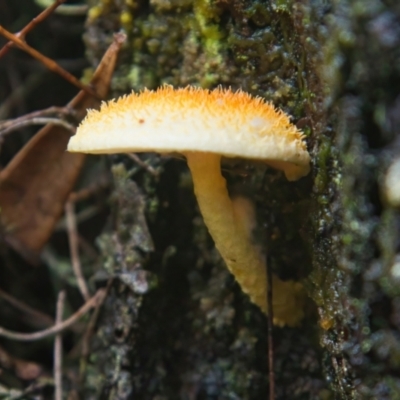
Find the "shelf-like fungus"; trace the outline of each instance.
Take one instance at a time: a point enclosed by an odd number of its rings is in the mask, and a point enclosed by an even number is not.
[[[260,253],[252,243],[247,227],[238,219],[228,193],[225,180],[221,174],[221,157],[237,157],[262,161],[284,172],[288,180],[296,180],[309,173],[309,156],[301,132],[292,124],[286,114],[259,98],[255,98],[241,91],[234,92],[218,88],[212,91],[189,87],[180,90],[167,86],[155,91],[144,91],[139,94],[133,93],[102,105],[101,111],[90,111],[68,144],[68,151],[90,153],[154,152],[163,153],[178,152],[186,157],[193,181],[195,194],[206,225],[223,259],[243,290],[263,311],[267,313],[267,283],[265,262],[260,258]],[[273,279],[274,295],[273,300],[274,322],[281,325],[294,325],[301,319],[303,312],[298,303],[301,285],[292,281],[283,281],[274,275]]]

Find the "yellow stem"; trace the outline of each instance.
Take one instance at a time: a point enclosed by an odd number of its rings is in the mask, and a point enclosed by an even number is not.
[[[233,205],[228,193],[225,179],[221,176],[220,156],[210,153],[203,153],[189,152],[185,154],[192,174],[195,194],[206,225],[218,249],[228,268],[235,277],[244,292],[249,295],[251,301],[260,307],[263,312],[267,313],[267,297],[266,292],[267,284],[266,267],[260,258],[259,252],[251,241],[250,234],[241,221],[236,220]],[[302,309],[299,309],[298,299],[299,285],[291,281],[286,282],[282,281],[277,277],[273,275],[274,295],[273,300],[274,322],[280,325],[295,325],[302,316]]]

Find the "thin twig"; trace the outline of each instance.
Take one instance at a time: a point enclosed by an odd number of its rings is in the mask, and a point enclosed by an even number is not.
[[[55,10],[55,13],[70,16],[78,16],[85,15],[90,7],[86,4],[64,4],[66,5],[62,5]],[[41,7],[48,7],[50,3],[51,5],[52,0],[35,0],[35,3]]]
[[[85,91],[91,95],[99,99],[101,99],[94,90],[87,85],[86,85],[70,73],[64,69],[52,59],[45,56],[38,51],[33,48],[26,43],[17,36],[13,34],[1,26],[0,27],[0,34],[7,38],[9,40],[13,41],[17,46],[42,63],[50,70],[58,74],[66,80],[80,89]]]
[[[36,27],[40,23],[44,21],[48,16],[52,14],[54,10],[67,0],[57,0],[43,11],[36,17],[33,18],[22,30],[15,34],[15,35],[23,40],[25,39],[26,34]],[[4,56],[14,44],[13,41],[9,41],[0,51],[0,58]]]
[[[36,73],[30,74],[26,79],[23,84],[19,86],[14,90],[10,94],[0,105],[0,120],[6,119],[10,114],[12,108],[23,100],[35,89],[40,86],[45,77],[46,71],[41,71]]]
[[[0,297],[5,300],[16,308],[22,311],[27,314],[31,317],[32,321],[35,321],[36,325],[39,326],[41,325],[45,327],[52,326],[54,322],[53,318],[35,309],[15,298],[1,289],[0,290]]]
[[[268,315],[268,355],[269,377],[269,400],[275,400],[275,387],[274,364],[273,338],[273,308],[272,303],[273,295],[272,280],[272,276],[271,261],[269,256],[267,256],[267,293]],[[268,245],[267,251],[269,251],[269,247]]]
[[[99,255],[98,252],[94,246],[84,237],[80,235],[78,235],[80,249],[89,257],[94,260],[97,260]]]
[[[45,118],[33,118],[15,123],[6,128],[2,129],[0,124],[0,137],[27,126],[38,125],[44,125],[51,124],[61,126],[69,131],[74,134],[76,130],[76,127],[72,125],[67,122],[57,118],[43,117]]]
[[[87,357],[89,356],[90,344],[90,340],[93,335],[94,330],[98,316],[99,316],[100,308],[101,304],[99,304],[99,306],[94,311],[88,324],[87,323],[86,331],[83,337],[82,346],[82,354],[81,352],[82,357]],[[108,292],[109,291],[114,280],[113,278],[109,278],[107,282],[106,291]]]
[[[13,119],[8,120],[0,121],[0,130],[7,128],[17,123],[24,122],[24,121],[36,118],[52,116],[56,115],[60,117],[62,116],[67,117],[67,116],[76,117],[76,112],[72,108],[66,107],[59,107],[53,106],[42,110],[38,110],[30,113],[24,114],[23,116]]]
[[[87,207],[75,215],[75,223],[76,225],[88,220],[88,219],[92,218],[101,212],[101,211],[105,206],[105,204],[95,204]],[[67,218],[64,219],[59,221],[56,226],[55,229],[57,231],[68,229],[68,223]]]
[[[79,191],[71,193],[68,198],[68,201],[74,203],[85,200],[110,186],[110,181],[109,179],[102,176],[94,183],[85,188],[79,190]]]
[[[0,327],[0,337],[4,337],[12,340],[23,341],[34,341],[42,339],[56,334],[63,331],[68,328],[72,325],[76,323],[79,319],[91,309],[96,307],[104,301],[105,296],[107,292],[106,289],[99,289],[93,297],[89,300],[77,311],[71,316],[67,319],[61,323],[55,325],[50,328],[40,331],[32,333],[21,333],[8,330],[4,328]]]
[[[78,286],[83,297],[87,301],[90,297],[90,293],[85,280],[84,276],[82,272],[81,264],[79,254],[79,246],[78,237],[74,207],[74,203],[68,201],[65,206],[65,211],[69,244],[71,257],[72,266],[77,282]]]
[[[86,375],[86,370],[90,349],[91,339],[94,334],[96,325],[100,312],[101,307],[102,303],[96,308],[91,316],[89,323],[87,325],[85,333],[83,336],[81,350],[81,358],[79,376],[79,382],[80,386],[83,386]],[[106,288],[107,294],[110,289],[113,282],[113,278],[109,278]]]
[[[132,153],[127,153],[126,155],[133,160],[133,161],[146,170],[155,177],[158,178],[159,176],[158,172],[152,167],[140,159],[136,154]]]
[[[54,346],[54,356],[53,354],[54,372],[55,400],[63,400],[62,377],[62,334],[58,333],[55,337]],[[64,309],[65,297],[65,291],[61,291],[58,296],[56,311],[56,324],[62,323]]]

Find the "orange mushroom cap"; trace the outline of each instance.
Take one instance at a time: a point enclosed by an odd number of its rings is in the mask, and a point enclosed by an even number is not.
[[[161,153],[170,152],[186,152],[191,151],[215,153],[228,157],[239,157],[260,160],[270,164],[274,167],[283,170],[289,180],[296,180],[308,173],[310,159],[304,140],[304,135],[291,122],[287,115],[259,97],[254,97],[242,91],[233,92],[229,89],[218,88],[212,91],[191,87],[176,90],[170,86],[165,86],[155,91],[145,90],[139,94],[133,93],[103,104],[99,111],[91,110],[78,128],[77,133],[70,141],[68,151],[91,153],[111,153],[153,151]]]

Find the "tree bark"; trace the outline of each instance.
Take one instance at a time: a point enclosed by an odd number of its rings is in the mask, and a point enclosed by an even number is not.
[[[389,166],[399,157],[400,109],[400,8],[396,1],[363,0],[300,1],[204,0],[140,0],[136,2],[92,2],[85,37],[89,57],[95,65],[108,42],[109,32],[124,28],[129,40],[113,82],[114,96],[170,83],[174,86],[197,85],[210,89],[218,85],[244,90],[267,99],[293,116],[293,121],[304,131],[312,158],[312,174],[298,182],[289,184],[280,172],[246,162],[231,162],[223,169],[232,194],[245,193],[257,204],[260,246],[266,246],[273,270],[283,278],[302,281],[309,296],[306,317],[299,328],[274,328],[275,350],[276,399],[392,399],[399,398],[400,382],[397,371],[400,362],[399,239],[399,212],[387,198],[383,183]],[[113,236],[114,246],[102,245],[105,260],[126,254],[151,273],[139,273],[140,279],[158,283],[139,292],[119,279],[114,283],[111,300],[106,304],[100,328],[100,361],[95,365],[101,384],[86,387],[95,398],[130,399],[266,399],[268,391],[266,320],[263,314],[243,295],[223,264],[200,217],[185,164],[177,159],[164,159],[150,154],[141,158],[160,172],[158,181],[142,171],[134,175],[136,196],[143,196],[144,209],[132,208],[123,193],[133,182],[116,174],[117,196],[115,202],[116,225],[103,244]],[[135,221],[144,212],[154,245],[143,248],[143,240],[148,241],[146,223],[142,218],[136,235],[128,234],[120,213]],[[119,263],[107,263],[115,277],[121,275]],[[124,158],[114,157],[112,162],[119,163]]]

